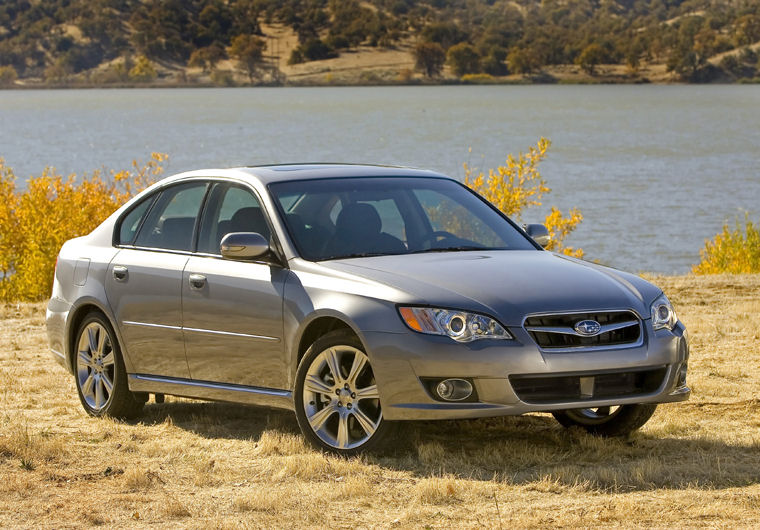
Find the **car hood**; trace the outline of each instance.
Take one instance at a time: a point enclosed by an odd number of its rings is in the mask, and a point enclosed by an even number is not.
[[[649,314],[649,305],[661,292],[658,288],[637,276],[606,267],[546,251],[531,250],[477,251],[429,253],[356,258],[321,262],[323,267],[385,284],[407,293],[421,304],[454,308],[491,314],[509,326],[521,326],[525,315],[537,313],[632,309],[646,319]]]

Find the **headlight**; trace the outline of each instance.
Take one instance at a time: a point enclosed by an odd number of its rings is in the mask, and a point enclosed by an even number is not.
[[[506,329],[494,319],[483,315],[454,310],[422,307],[400,307],[399,311],[404,322],[413,330],[421,333],[447,336],[459,342],[468,342],[480,339],[513,339]]]
[[[664,294],[663,294],[652,303],[651,310],[652,323],[654,330],[666,328],[667,329],[672,330],[678,320],[674,309],[672,305]]]

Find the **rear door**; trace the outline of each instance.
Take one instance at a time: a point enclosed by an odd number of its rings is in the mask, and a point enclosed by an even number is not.
[[[106,279],[106,292],[124,340],[123,346],[134,373],[189,378],[182,331],[181,297],[182,291],[182,274],[192,250],[195,227],[208,184],[204,181],[194,181],[174,185],[165,189],[155,198],[145,214],[140,219],[134,210],[126,215],[119,229],[121,249],[110,264]]]
[[[257,232],[270,240],[271,229],[259,200],[247,186],[226,182],[215,183],[209,194],[202,220],[198,241],[198,253],[190,258],[185,267],[182,282],[183,316],[186,351],[191,377],[196,380],[227,383],[268,388],[285,388],[287,384],[286,360],[284,355],[282,310],[284,285],[288,270],[264,261],[234,261],[221,258],[219,247],[222,237],[231,232]]]

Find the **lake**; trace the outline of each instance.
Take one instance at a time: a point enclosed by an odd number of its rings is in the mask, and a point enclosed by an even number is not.
[[[684,273],[697,261],[705,240],[748,211],[756,221],[760,216],[760,85],[669,86],[488,86],[59,90],[0,91],[0,154],[21,178],[39,174],[48,164],[65,173],[81,173],[102,167],[123,169],[134,159],[146,160],[152,151],[169,153],[168,174],[197,168],[303,161],[369,162],[430,168],[463,179],[463,161],[480,168],[496,167],[509,154],[525,150],[543,135],[553,144],[540,169],[552,190],[541,207],[523,213],[523,222],[540,222],[551,204],[565,211],[574,206],[581,209],[585,219],[567,243],[584,248],[587,258],[632,271]]]

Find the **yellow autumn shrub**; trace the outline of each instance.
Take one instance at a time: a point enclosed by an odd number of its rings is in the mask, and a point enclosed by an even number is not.
[[[76,175],[64,177],[51,168],[45,169],[41,176],[29,178],[25,190],[17,190],[15,173],[0,159],[0,259],[0,300],[39,300],[50,295],[56,258],[59,250],[66,240],[89,233],[129,198],[155,181],[163,171],[162,163],[168,158],[164,154],[153,153],[149,162],[143,165],[134,160],[131,170],[111,171],[107,178],[100,170],[78,179]]]
[[[541,137],[535,146],[531,146],[527,153],[520,152],[516,157],[509,153],[504,165],[488,170],[487,174],[481,171],[477,173],[468,164],[464,164],[465,174],[465,184],[485,198],[508,216],[519,220],[522,212],[528,207],[541,205],[541,198],[551,191],[538,170],[538,164],[544,159],[551,144],[549,140]],[[575,208],[571,209],[568,216],[564,216],[558,208],[552,207],[544,222],[551,237],[551,241],[547,249],[580,258],[584,256],[583,250],[562,245],[564,240],[579,224],[583,218],[579,209]]]
[[[730,229],[727,223],[723,226],[723,230],[711,240],[705,242],[705,247],[700,251],[701,259],[700,263],[694,266],[692,270],[695,274],[744,273],[760,273],[760,226],[755,224],[745,215],[744,227],[737,221],[734,229]]]

